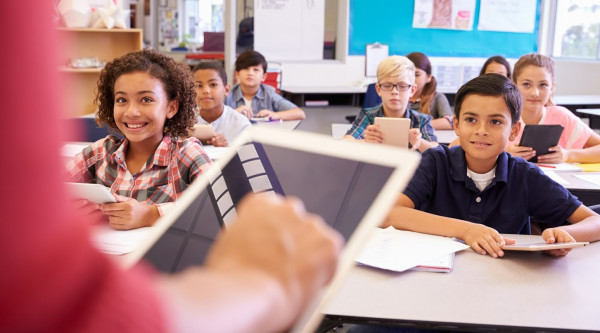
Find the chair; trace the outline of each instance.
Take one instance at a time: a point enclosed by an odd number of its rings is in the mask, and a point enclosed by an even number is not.
[[[370,108],[378,105],[382,103],[382,99],[381,98],[377,93],[375,86],[376,83],[372,83],[368,85],[367,89],[363,103],[363,108]]]
[[[205,52],[224,52],[224,48],[225,40],[224,32],[204,32],[204,41],[202,50]]]

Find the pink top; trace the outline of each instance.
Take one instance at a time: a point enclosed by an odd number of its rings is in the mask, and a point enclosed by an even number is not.
[[[582,120],[567,109],[561,106],[547,106],[545,109],[539,124],[557,125],[562,125],[564,129],[559,141],[558,145],[565,149],[579,149],[583,148],[585,144],[593,133],[592,129],[587,126]],[[508,146],[520,143],[523,130],[525,124],[521,120],[522,124],[521,131],[513,141],[509,141]]]

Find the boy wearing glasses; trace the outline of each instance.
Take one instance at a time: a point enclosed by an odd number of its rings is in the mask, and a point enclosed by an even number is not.
[[[437,140],[431,123],[432,117],[408,108],[410,98],[417,89],[415,82],[415,68],[413,63],[407,58],[403,56],[389,56],[378,64],[377,75],[378,82],[375,87],[378,94],[382,99],[382,104],[375,107],[361,110],[344,139],[357,140],[363,140],[367,142],[382,143],[384,139],[384,135],[379,129],[378,125],[373,124],[375,117],[384,117],[407,118],[411,120],[409,136],[409,142],[413,150],[417,149],[422,152],[429,148],[437,146]]]

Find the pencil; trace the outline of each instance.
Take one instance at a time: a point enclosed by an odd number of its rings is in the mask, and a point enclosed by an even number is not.
[[[541,164],[537,164],[538,167],[552,168],[556,168],[556,166],[550,165]]]

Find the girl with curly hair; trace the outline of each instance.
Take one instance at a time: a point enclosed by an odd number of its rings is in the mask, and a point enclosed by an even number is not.
[[[112,130],[117,135],[110,135],[86,147],[67,164],[68,181],[100,184],[109,187],[118,202],[98,205],[82,201],[82,209],[90,214],[102,214],[114,229],[130,229],[153,225],[158,218],[162,216],[192,181],[211,165],[211,161],[196,138],[184,139],[196,123],[195,106],[196,94],[191,72],[186,65],[176,63],[173,59],[148,49],[129,53],[108,63],[101,72],[98,82],[96,101],[98,108],[96,121]]]

